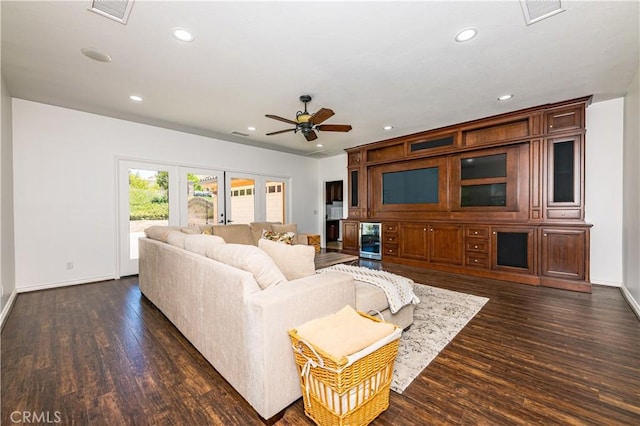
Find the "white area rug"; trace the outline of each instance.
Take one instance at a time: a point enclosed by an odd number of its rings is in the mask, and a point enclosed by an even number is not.
[[[414,322],[408,331],[403,332],[400,342],[398,355],[394,368],[391,389],[401,394],[420,373],[456,335],[481,309],[489,299],[472,295],[433,287],[415,283],[414,291],[421,301],[414,313]]]

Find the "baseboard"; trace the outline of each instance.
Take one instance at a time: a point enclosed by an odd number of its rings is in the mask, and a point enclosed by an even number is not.
[[[623,296],[631,308],[632,310],[638,318],[640,321],[640,304],[636,301],[628,290],[625,286],[621,286],[621,292]]]
[[[22,293],[48,289],[62,287],[77,285],[82,284],[86,284],[95,282],[111,280],[116,278],[112,275],[108,275],[110,276],[93,277],[77,280],[58,282],[28,286],[17,286],[18,293]]]
[[[593,280],[593,279],[590,281],[592,285],[593,284],[605,286],[616,287],[622,287],[622,283],[618,282],[605,281],[601,280]]]
[[[4,326],[5,322],[8,317],[15,302],[17,295],[17,291],[18,290],[14,289],[11,294],[0,314],[0,331]]]

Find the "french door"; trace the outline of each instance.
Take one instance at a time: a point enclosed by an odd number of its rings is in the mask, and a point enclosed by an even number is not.
[[[138,239],[144,236],[144,229],[153,225],[172,225],[187,226],[237,224],[248,224],[255,221],[277,221],[285,223],[288,202],[287,193],[289,182],[287,178],[229,172],[219,170],[122,159],[118,159],[118,255],[117,276],[134,275],[138,273]]]
[[[179,214],[178,167],[156,163],[124,160],[120,159],[118,163],[117,171],[118,175],[118,267],[117,276],[133,275],[138,273],[138,239],[144,236],[144,229],[153,225],[179,225]]]
[[[224,172],[219,170],[183,167],[179,167],[180,173],[180,224],[183,226],[191,226],[224,224],[226,220],[225,203],[225,185]]]
[[[288,220],[287,215],[288,195],[287,191],[289,184],[289,178],[226,172],[226,204],[227,218],[226,223],[247,224],[256,221],[266,221],[286,223]]]

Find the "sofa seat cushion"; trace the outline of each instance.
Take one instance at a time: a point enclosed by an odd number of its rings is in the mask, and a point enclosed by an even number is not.
[[[260,239],[258,245],[275,263],[289,281],[310,276],[315,274],[315,265],[314,261],[315,255],[315,250],[313,246],[295,245],[290,245],[265,239]]]
[[[372,284],[371,284],[355,280],[356,296],[356,309],[363,312],[372,314],[368,311],[373,310],[381,312],[389,308],[389,303],[386,295],[383,290]]]
[[[262,250],[252,245],[240,244],[218,244],[208,248],[206,254],[210,258],[226,264],[246,271],[252,273],[259,287],[264,289],[270,286],[282,284],[288,281],[271,257]]]
[[[215,235],[223,238],[226,243],[255,245],[251,233],[249,226],[245,224],[230,224],[226,225],[214,226],[212,229],[213,235]]]

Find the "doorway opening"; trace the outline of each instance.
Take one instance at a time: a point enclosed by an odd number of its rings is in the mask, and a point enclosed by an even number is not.
[[[337,181],[329,181],[325,183],[325,199],[326,203],[325,222],[325,246],[327,250],[342,250],[342,220],[344,215],[343,206],[343,180]]]

